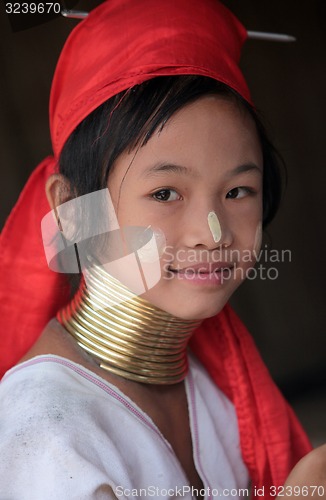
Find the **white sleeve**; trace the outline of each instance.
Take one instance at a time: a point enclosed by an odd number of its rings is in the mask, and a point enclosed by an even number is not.
[[[115,499],[115,485],[110,474],[118,455],[107,453],[110,438],[103,443],[104,450],[98,451],[104,436],[96,422],[96,408],[93,404],[92,418],[85,410],[88,398],[87,393],[84,400],[77,394],[73,385],[69,392],[69,378],[51,373],[51,367],[47,365],[46,369],[35,366],[30,376],[26,370],[19,370],[0,384],[0,500],[106,500]]]
[[[53,429],[39,428],[31,428],[23,430],[16,429],[10,436],[1,433],[0,452],[0,500],[104,500],[116,499],[113,486],[108,479],[104,471],[89,460],[87,448],[83,455],[71,446],[67,442],[59,433],[55,436]]]

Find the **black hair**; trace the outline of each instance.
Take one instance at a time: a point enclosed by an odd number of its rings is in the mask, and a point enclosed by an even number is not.
[[[228,86],[208,77],[188,75],[189,76],[166,76],[154,78],[120,93],[109,99],[84,119],[67,140],[59,159],[59,170],[69,181],[76,196],[80,196],[106,187],[109,173],[116,159],[125,151],[130,151],[145,144],[157,129],[163,126],[175,112],[187,104],[207,95],[218,95],[236,103],[250,114],[255,122],[263,153],[263,226],[267,225],[274,217],[279,206],[282,193],[281,161],[278,154],[268,138],[263,125],[257,113],[246,100]]]

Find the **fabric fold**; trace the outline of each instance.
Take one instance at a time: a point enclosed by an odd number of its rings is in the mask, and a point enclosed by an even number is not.
[[[297,461],[312,449],[311,445],[297,418],[273,381],[247,329],[230,306],[226,305],[222,311],[216,317],[205,320],[195,332],[190,344],[191,348],[206,368],[208,372],[216,383],[235,405],[239,424],[241,446],[244,460],[247,465],[253,485],[259,488],[265,486],[266,493],[265,498],[269,498],[268,494],[270,486],[281,486]]]
[[[43,247],[41,228],[41,220],[50,210],[45,193],[45,185],[47,178],[56,170],[56,163],[53,157],[48,157],[38,165],[31,175],[7,221],[1,234],[0,243],[0,300],[1,308],[0,321],[1,343],[0,368],[0,377],[22,357],[34,343],[51,317],[55,316],[59,307],[67,303],[69,296],[69,285],[65,276],[51,271],[48,267]]]

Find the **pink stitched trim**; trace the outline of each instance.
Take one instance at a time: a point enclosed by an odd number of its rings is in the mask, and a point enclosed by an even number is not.
[[[197,412],[196,405],[194,384],[191,372],[189,369],[188,376],[189,395],[189,399],[191,406],[191,411],[193,418],[193,424],[194,434],[193,441],[195,446],[194,449],[194,453],[196,456],[197,462],[199,466],[200,472],[205,482],[204,487],[208,487],[211,492],[212,488],[207,478],[202,465],[200,455],[198,452],[199,448],[199,438],[198,429]],[[212,499],[212,495],[209,495],[208,500]]]
[[[72,370],[90,382],[102,389],[102,390],[121,403],[160,437],[164,441],[170,452],[173,452],[168,442],[164,438],[156,426],[152,424],[150,420],[146,419],[145,415],[139,412],[138,409],[116,392],[104,382],[98,379],[64,358],[46,356],[42,356],[41,358],[32,359],[14,367],[11,371],[4,376],[2,380],[10,376],[14,372],[18,371],[28,366],[32,366],[44,362],[52,362],[60,364]]]

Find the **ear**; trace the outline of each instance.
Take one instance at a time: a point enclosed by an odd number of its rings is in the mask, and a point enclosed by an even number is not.
[[[45,190],[48,201],[51,208],[54,212],[58,227],[61,232],[63,232],[62,224],[58,213],[57,208],[64,203],[72,199],[73,195],[70,183],[66,177],[61,174],[52,174],[48,179],[45,186]],[[65,232],[67,233],[67,227]]]
[[[55,210],[60,205],[73,198],[73,194],[70,183],[66,177],[61,174],[52,174],[46,182],[45,189],[46,195],[51,209]]]

